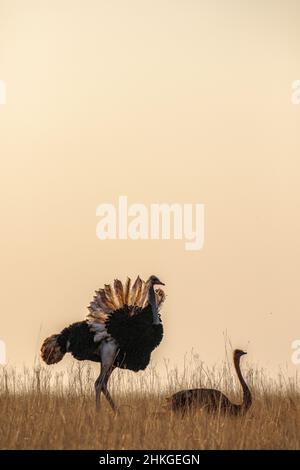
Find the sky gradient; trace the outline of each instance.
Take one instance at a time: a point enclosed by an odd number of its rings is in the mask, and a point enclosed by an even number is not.
[[[250,362],[259,363],[273,373],[285,364],[293,376],[300,368],[291,363],[291,342],[300,338],[299,268],[300,264],[300,159],[300,107],[291,103],[291,83],[300,77],[300,5],[298,0],[276,1],[240,0],[78,1],[0,0],[0,78],[6,82],[7,102],[0,107],[1,300],[0,337],[6,344],[8,361],[12,364],[32,364],[43,338],[84,317],[94,290],[117,277],[158,275],[166,284],[167,300],[163,312],[165,339],[153,356],[158,361],[167,356],[176,365],[192,347],[208,365],[224,359],[224,334],[230,339],[232,346],[247,349]],[[202,251],[185,252],[182,240],[100,241],[96,235],[96,207],[102,203],[117,203],[119,195],[127,195],[129,203],[205,203],[205,243]]]

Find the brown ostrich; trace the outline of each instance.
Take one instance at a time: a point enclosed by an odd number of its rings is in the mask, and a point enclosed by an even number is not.
[[[240,358],[247,353],[238,349],[236,349],[233,354],[234,367],[243,390],[243,400],[241,404],[233,404],[220,390],[203,388],[197,389],[183,390],[176,393],[167,399],[171,404],[172,410],[183,414],[192,409],[201,408],[210,413],[220,413],[234,416],[243,415],[250,407],[252,403],[252,398],[251,393],[242,375],[240,368]]]

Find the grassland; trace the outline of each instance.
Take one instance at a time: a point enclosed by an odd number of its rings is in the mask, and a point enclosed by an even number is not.
[[[119,408],[119,413],[114,416],[103,397],[101,413],[95,413],[93,384],[95,377],[95,369],[88,365],[77,364],[63,373],[56,373],[54,368],[38,366],[20,371],[7,367],[0,368],[0,449],[227,449],[300,449],[300,398],[296,381],[285,382],[283,374],[270,381],[261,370],[246,368],[245,376],[252,390],[254,401],[252,408],[244,417],[233,418],[221,416],[210,416],[200,410],[183,418],[175,415],[165,405],[165,397],[182,388],[192,386],[212,386],[222,389],[232,400],[241,401],[240,387],[228,362],[221,369],[205,370],[202,364],[189,365],[181,375],[177,370],[165,369],[165,381],[153,366],[145,372],[136,374],[125,371],[114,371],[110,385],[111,392]]]

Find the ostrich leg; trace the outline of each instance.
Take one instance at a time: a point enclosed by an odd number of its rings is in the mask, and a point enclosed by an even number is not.
[[[116,414],[117,410],[117,409],[109,392],[107,388],[107,384],[110,376],[113,370],[113,368],[110,368],[110,369],[106,375],[102,389],[102,392],[107,400],[112,409]]]
[[[102,392],[113,410],[115,412],[116,408],[107,388],[107,383],[112,371],[114,362],[118,351],[118,346],[114,341],[106,342],[103,341],[100,345],[101,365],[101,370],[100,374],[95,383],[96,401],[96,409],[99,410],[100,408],[100,397]]]

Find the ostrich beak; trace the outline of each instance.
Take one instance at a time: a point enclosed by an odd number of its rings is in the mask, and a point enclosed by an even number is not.
[[[166,285],[162,282],[160,281],[155,283],[158,285],[160,285],[164,286]]]

